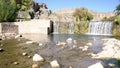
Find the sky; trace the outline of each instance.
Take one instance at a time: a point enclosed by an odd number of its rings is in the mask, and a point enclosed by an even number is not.
[[[120,3],[120,0],[33,0],[36,2],[41,3],[45,3],[49,9],[53,10],[57,10],[61,8],[72,8],[85,7],[89,9],[94,10],[101,12],[110,12],[115,10],[117,5]]]

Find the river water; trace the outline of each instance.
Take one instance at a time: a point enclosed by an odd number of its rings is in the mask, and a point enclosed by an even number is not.
[[[50,62],[54,60],[57,60],[60,65],[60,68],[69,68],[70,66],[74,68],[87,68],[89,66],[98,62],[103,62],[103,59],[95,59],[91,58],[90,52],[91,53],[96,53],[101,52],[102,48],[102,43],[103,45],[102,39],[107,38],[113,38],[113,36],[102,36],[84,35],[66,34],[54,34],[50,35],[34,34],[27,34],[22,36],[24,37],[24,38],[35,41],[36,43],[32,44],[25,44],[24,45],[25,41],[22,41],[22,45],[19,41],[19,45],[17,42],[16,44],[16,40],[9,40],[2,43],[2,44],[6,46],[0,46],[1,47],[6,50],[4,51],[6,52],[0,53],[0,59],[2,62],[2,63],[0,62],[0,66],[3,68],[31,68],[32,64],[34,64],[34,63],[31,58],[28,59],[27,57],[23,56],[22,55],[23,52],[26,52],[28,55],[32,56],[36,53],[41,55],[45,60],[40,67],[41,68],[51,68],[49,61]],[[68,38],[71,38],[73,42],[71,47],[64,47],[60,45],[61,46],[55,45],[59,42],[63,42],[65,43]],[[87,51],[81,51],[83,50],[79,48],[82,47],[86,46],[86,43],[92,43],[92,46],[89,46],[89,47]],[[16,65],[13,64],[15,61],[19,63],[20,64]],[[39,46],[37,43],[41,43],[43,44],[43,46]],[[75,48],[72,46],[76,46]]]

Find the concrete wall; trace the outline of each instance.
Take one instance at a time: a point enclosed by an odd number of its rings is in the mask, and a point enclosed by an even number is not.
[[[0,33],[13,33],[26,34],[36,33],[43,34],[48,34],[53,32],[53,28],[50,26],[54,25],[50,23],[52,23],[52,21],[44,19],[37,19],[35,20],[34,18],[33,20],[20,22],[8,23],[0,23]]]
[[[12,23],[0,23],[0,33],[3,33],[1,34],[6,33],[14,33],[12,34],[17,33],[18,33],[18,25],[16,25]]]

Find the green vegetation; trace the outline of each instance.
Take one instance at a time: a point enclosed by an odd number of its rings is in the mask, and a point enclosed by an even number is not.
[[[105,17],[101,20],[104,21],[115,21],[116,17],[117,16],[113,16],[108,18],[106,17]]]
[[[33,0],[15,0],[15,2],[20,11],[24,11],[28,9],[29,9],[29,8],[33,2]]]
[[[68,24],[69,23],[65,23],[61,22],[59,24],[59,32],[60,34],[64,34],[68,33],[69,28],[67,27],[69,27]]]
[[[75,35],[76,34],[83,34],[88,32],[88,24],[90,24],[86,21],[79,21],[81,22],[76,22],[74,28]]]
[[[15,21],[15,18],[16,20],[18,10],[15,3],[11,1],[10,3],[8,0],[0,0],[0,22],[10,22]]]
[[[88,9],[84,8],[77,8],[73,14],[73,16],[77,22],[82,21],[89,21],[93,19],[92,13],[91,15],[88,11]]]
[[[0,22],[11,22],[15,21],[16,17],[17,19],[18,11],[24,11],[28,9],[32,3],[34,1],[30,0],[0,0]],[[27,15],[26,13],[25,17],[25,19]]]
[[[88,11],[88,9],[84,8],[77,8],[73,14],[74,19],[75,17],[75,22],[74,31],[76,34],[80,34],[83,33],[81,34],[87,33],[88,29],[88,25],[89,23],[88,22],[93,19],[92,13],[91,15]]]

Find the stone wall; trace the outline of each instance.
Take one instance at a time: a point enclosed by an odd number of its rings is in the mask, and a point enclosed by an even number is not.
[[[10,33],[15,34],[16,33],[17,35],[18,31],[18,25],[16,25],[12,23],[0,23],[0,33],[4,34],[5,33]]]
[[[19,22],[9,23],[11,22],[5,23],[0,23],[0,33],[14,33],[17,34],[15,33],[19,34],[17,33],[22,34],[29,34],[34,33],[45,34],[49,34],[53,32],[53,22],[51,20],[41,19],[35,19],[28,21]]]

